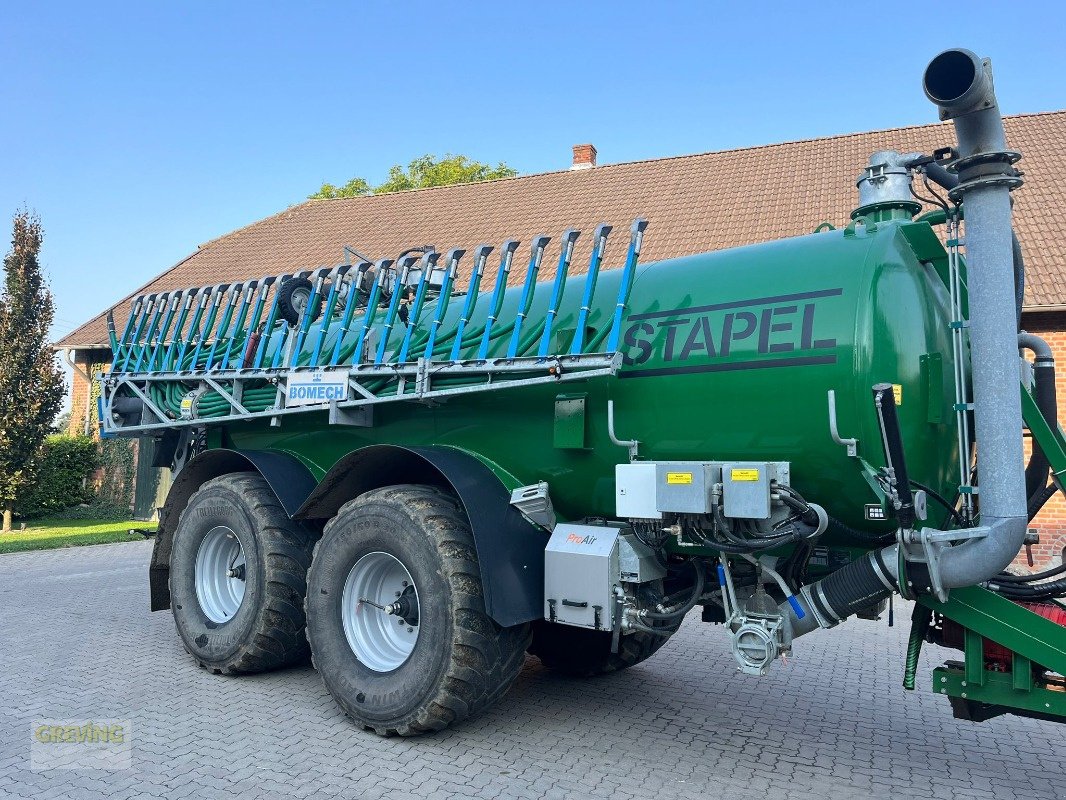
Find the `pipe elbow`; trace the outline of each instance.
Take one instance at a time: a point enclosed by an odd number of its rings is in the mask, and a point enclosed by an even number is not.
[[[944,119],[996,106],[996,99],[992,82],[984,61],[969,49],[953,48],[944,51],[935,57],[926,68],[923,78],[923,89],[928,99],[938,106]]]
[[[986,536],[942,551],[940,557],[940,567],[943,584],[947,588],[959,588],[983,583],[995,577],[1011,563],[1023,546],[1028,524],[1027,515],[1019,515],[982,520],[988,531]]]
[[[1054,365],[1054,353],[1050,345],[1044,339],[1022,330],[1018,337],[1019,347],[1030,350],[1036,358],[1045,361],[1050,361]]]

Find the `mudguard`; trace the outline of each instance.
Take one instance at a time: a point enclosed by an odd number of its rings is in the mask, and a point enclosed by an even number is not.
[[[346,502],[367,490],[395,484],[425,483],[453,490],[460,499],[470,523],[476,546],[487,613],[501,626],[507,627],[543,618],[543,574],[544,552],[549,533],[527,521],[510,503],[510,491],[488,465],[469,452],[449,447],[405,447],[390,445],[374,445],[350,453],[335,464],[295,515],[302,519],[328,519]]]
[[[161,512],[149,572],[151,611],[170,609],[169,569],[173,536],[181,512],[187,504],[190,497],[208,480],[232,472],[256,471],[262,475],[288,514],[293,516],[315,488],[316,481],[306,466],[290,454],[272,451],[247,451],[219,448],[205,451],[194,458],[176,476]]]

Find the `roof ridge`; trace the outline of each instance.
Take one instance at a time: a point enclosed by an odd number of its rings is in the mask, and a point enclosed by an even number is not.
[[[338,203],[352,201],[365,201],[373,198],[424,192],[443,191],[476,185],[527,180],[562,174],[592,174],[611,169],[636,165],[768,149],[786,146],[847,139],[856,137],[938,127],[949,123],[941,121],[837,134],[730,148],[604,164],[585,170],[559,169],[514,176],[428,187],[420,187],[395,191],[386,193],[334,198],[310,198],[299,205],[315,203]],[[1003,119],[1049,116],[1066,113],[1066,109],[1005,115]]]
[[[530,184],[528,190],[498,193],[504,205],[514,204],[506,198],[530,195],[534,197],[579,194],[591,183],[583,176],[605,174],[602,183],[626,187],[647,172],[671,171],[670,163],[701,158],[700,164],[690,165],[698,171],[714,163],[730,154],[741,154],[740,162],[791,158],[790,148],[805,147],[817,152],[856,151],[865,147],[863,136],[890,140],[901,132],[919,132],[915,138],[939,142],[938,126],[945,123],[931,123],[840,134],[705,152],[614,163],[575,172],[567,169],[439,187],[431,187],[394,193],[403,196],[413,192],[454,191],[463,187],[488,183],[545,180]],[[280,225],[310,231],[333,220],[368,219],[390,211],[391,207],[373,208],[373,199],[387,194],[322,201],[307,199],[207,241],[163,271],[145,280],[142,285],[58,340],[57,346],[86,347],[65,343],[96,339],[90,346],[106,346],[107,336],[103,322],[108,311],[128,304],[132,298],[168,281],[170,275],[177,274],[176,282],[193,285],[193,274],[206,285],[213,272],[200,270],[197,265],[221,263],[232,257],[247,257],[247,240],[237,241],[242,234],[255,238],[260,229],[270,231]],[[1009,125],[1012,120],[1043,119],[1041,123],[1018,126],[1018,135],[1028,137],[1050,133],[1053,142],[1047,145],[1056,153],[1066,146],[1065,109],[1009,115],[1005,117]],[[398,215],[409,205],[446,206],[450,203],[478,203],[476,191],[453,199],[439,194],[420,202],[414,199],[394,201]],[[773,232],[760,229],[757,234],[763,240]],[[557,177],[563,174],[575,176],[571,181]],[[1057,298],[1061,290],[1049,291]],[[346,235],[338,229],[333,235]],[[371,204],[364,208],[357,203]],[[404,224],[415,224],[411,219]],[[829,197],[821,199],[835,202]]]

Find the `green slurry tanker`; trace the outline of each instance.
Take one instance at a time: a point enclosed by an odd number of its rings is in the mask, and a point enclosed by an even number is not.
[[[529,652],[553,669],[586,677],[629,667],[654,655],[695,607],[729,639],[739,670],[760,676],[809,633],[881,614],[893,592],[916,601],[908,650],[899,660],[905,688],[914,688],[920,646],[927,640],[961,652],[933,673],[934,691],[948,695],[956,715],[978,721],[1003,713],[1066,720],[1066,581],[1063,568],[1016,575],[1009,568],[1030,535],[1026,524],[1057,489],[1066,466],[1066,444],[1056,419],[1053,358],[1046,343],[1019,330],[1022,251],[1012,232],[1010,192],[1022,183],[1004,135],[988,62],[965,50],[948,50],[930,62],[924,91],[955,128],[957,143],[931,154],[878,151],[858,177],[858,205],[846,227],[785,240],[637,266],[647,222],[634,221],[622,267],[600,271],[611,226],[595,229],[587,271],[570,274],[578,231],[473,250],[418,248],[375,262],[363,258],[320,270],[138,297],[121,333],[111,324],[114,363],[98,377],[103,434],[155,437],[159,463],[175,470],[150,566],[152,608],[172,610],[183,645],[201,666],[226,675],[267,670],[311,657],[333,697],[358,724],[381,734],[417,735],[475,715],[506,693]],[[943,207],[923,215],[911,186],[915,178],[938,185]],[[1035,454],[1024,463],[1022,427],[1032,433]],[[537,282],[546,258],[556,263],[552,279]]]

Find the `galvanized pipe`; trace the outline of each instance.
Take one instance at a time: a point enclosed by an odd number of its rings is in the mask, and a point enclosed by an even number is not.
[[[932,60],[922,81],[927,95],[940,109],[941,119],[954,119],[960,154],[959,184],[950,195],[965,204],[970,348],[980,500],[980,525],[984,535],[953,546],[940,546],[937,565],[912,564],[916,580],[924,570],[937,570],[944,589],[977,585],[992,579],[1012,561],[1023,545],[1027,524],[1019,376],[1019,366],[1010,190],[1021,182],[1011,165],[1017,156],[1008,152],[1002,121],[992,85],[990,64],[967,50],[947,50]],[[816,582],[803,587],[799,596],[802,614],[787,602],[779,604],[779,612],[788,618],[793,638],[819,628],[832,627],[857,611],[887,597],[900,583],[900,544],[874,551]]]
[[[960,155],[959,185],[956,189],[965,206],[971,355],[981,526],[989,529],[986,536],[943,551],[939,565],[945,587],[971,586],[994,577],[1013,560],[1023,544],[1027,523],[1020,396],[1018,386],[1018,350],[1010,191],[1015,172],[1007,155],[1005,133],[992,82],[990,64],[967,50],[955,49],[938,54],[926,69],[923,84],[927,96],[939,107],[942,118],[954,120]]]

